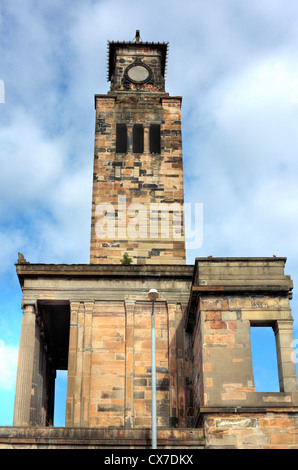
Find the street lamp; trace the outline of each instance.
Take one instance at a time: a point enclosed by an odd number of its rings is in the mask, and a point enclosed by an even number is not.
[[[155,321],[154,302],[158,297],[158,291],[155,289],[149,289],[149,298],[152,302],[151,327],[151,368],[152,386],[151,384],[152,392],[152,449],[157,449],[157,435],[156,412],[156,359],[155,326]]]

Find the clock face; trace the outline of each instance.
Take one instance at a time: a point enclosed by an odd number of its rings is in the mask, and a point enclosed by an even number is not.
[[[130,80],[131,80],[138,83],[143,82],[147,80],[149,76],[149,72],[147,68],[142,65],[134,65],[136,66],[132,66],[127,72],[127,74]]]

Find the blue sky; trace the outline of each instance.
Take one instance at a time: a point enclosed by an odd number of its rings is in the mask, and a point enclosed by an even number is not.
[[[133,40],[136,29],[140,29],[142,41],[169,42],[166,90],[172,95],[182,95],[185,201],[204,204],[204,241],[201,249],[188,251],[187,261],[192,264],[196,256],[287,256],[286,272],[298,286],[298,187],[297,183],[298,165],[298,60],[298,8],[296,0],[191,0],[182,3],[176,0],[152,0],[148,2],[116,0],[2,0],[0,8],[0,79],[5,86],[5,100],[0,102],[0,425],[12,425],[17,354],[22,317],[21,292],[15,272],[17,253],[22,252],[28,261],[46,263],[89,263],[89,250],[94,133],[94,94],[107,92],[106,70],[107,40]],[[296,290],[291,303],[294,320],[294,339],[298,339],[298,312]]]

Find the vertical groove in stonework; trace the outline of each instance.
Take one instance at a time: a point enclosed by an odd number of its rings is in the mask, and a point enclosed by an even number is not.
[[[176,304],[168,304],[167,307],[168,311],[169,323],[169,368],[170,390],[170,419],[178,422],[177,405],[178,388],[177,381],[177,370],[176,347],[176,311],[177,307]]]

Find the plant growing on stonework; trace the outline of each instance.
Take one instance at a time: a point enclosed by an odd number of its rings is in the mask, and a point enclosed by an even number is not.
[[[116,84],[111,86],[111,91],[116,91],[120,89],[121,87],[121,85],[120,84]]]
[[[120,260],[121,264],[124,265],[130,265],[132,262],[132,258],[129,257],[127,253],[124,253],[122,258]]]

